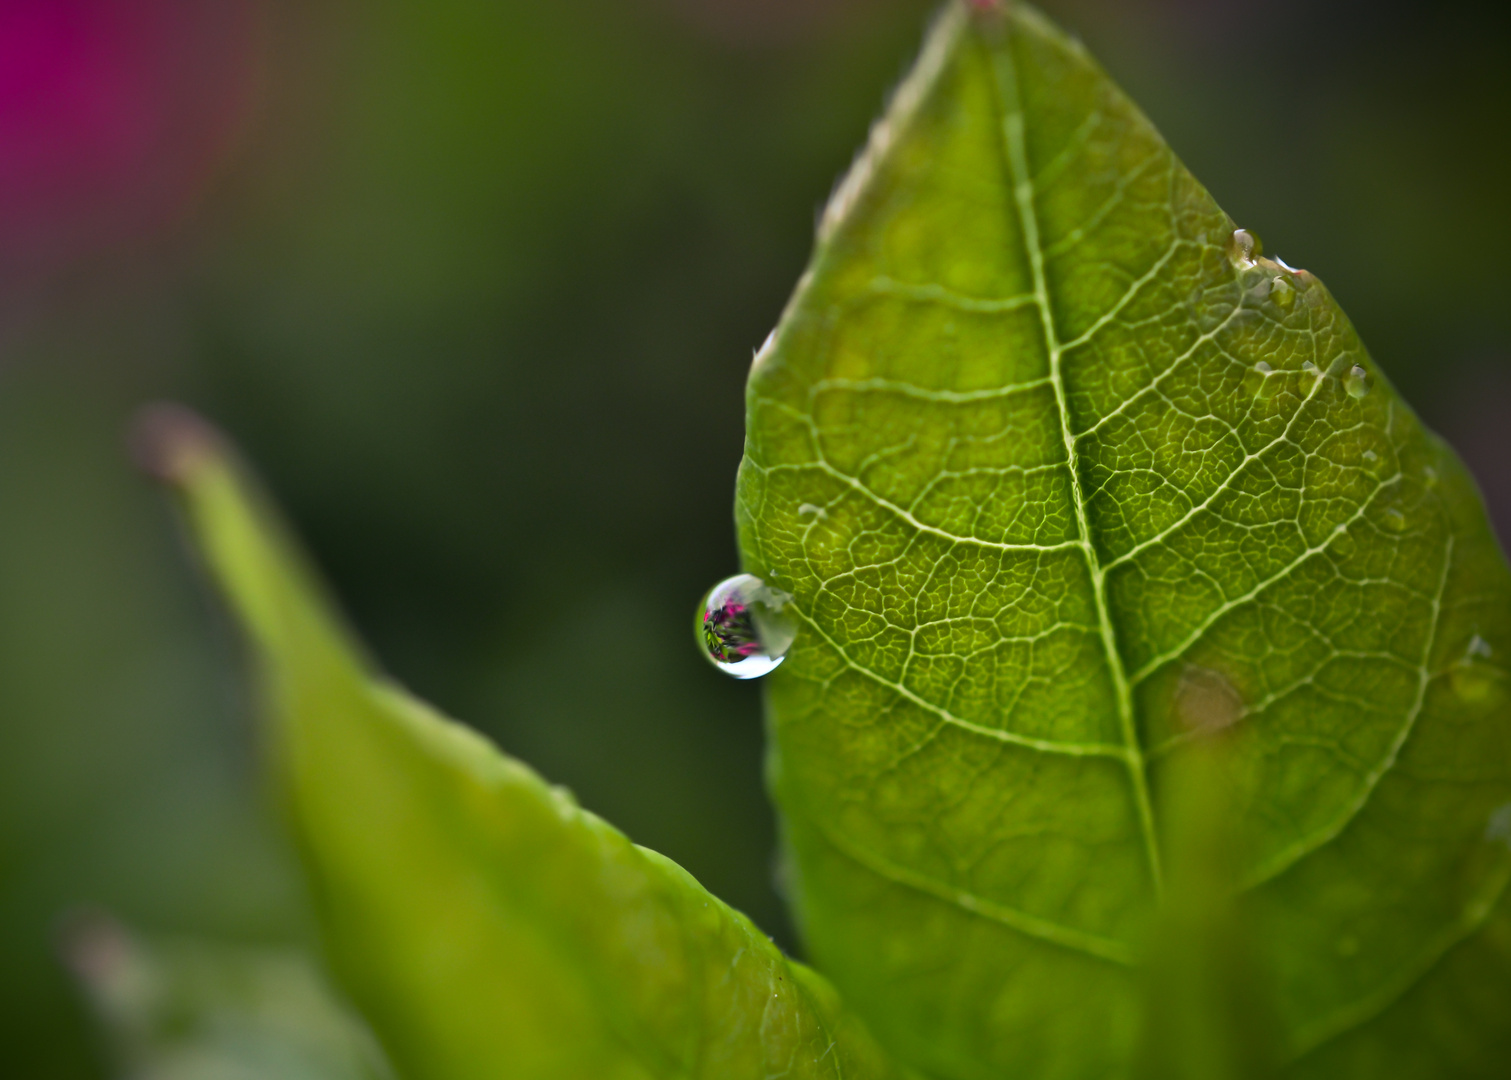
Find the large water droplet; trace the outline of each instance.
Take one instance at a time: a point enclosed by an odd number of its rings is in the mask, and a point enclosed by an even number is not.
[[[1355,399],[1363,399],[1369,391],[1368,379],[1366,370],[1360,365],[1354,365],[1345,378],[1344,383],[1347,393]]]
[[[739,574],[721,581],[708,593],[699,609],[696,628],[701,649],[714,665],[736,678],[747,679],[763,676],[781,664],[796,635],[796,623],[783,609],[791,599],[789,594],[765,584],[761,579],[749,574]]]

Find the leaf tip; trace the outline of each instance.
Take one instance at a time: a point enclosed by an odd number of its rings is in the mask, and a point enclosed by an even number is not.
[[[819,244],[825,244],[831,239],[859,201],[870,183],[878,163],[887,155],[902,129],[907,126],[944,68],[964,24],[960,6],[952,4],[943,8],[928,30],[923,48],[913,67],[893,92],[883,114],[872,126],[866,143],[847,172],[839,180],[820,214],[817,233]],[[986,11],[971,1],[967,6],[973,11]]]
[[[133,418],[128,433],[128,447],[132,460],[141,471],[154,480],[174,487],[183,485],[199,467],[226,454],[226,440],[216,428],[191,408],[172,402],[155,402],[142,407]]]

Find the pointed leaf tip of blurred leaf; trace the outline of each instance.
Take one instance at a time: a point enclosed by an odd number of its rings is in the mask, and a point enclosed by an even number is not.
[[[788,961],[765,935],[667,859],[638,847],[472,731],[447,720],[379,675],[362,658],[302,556],[220,438],[190,413],[155,410],[143,425],[148,459],[180,492],[193,535],[235,613],[250,632],[275,773],[318,901],[333,968],[405,1075],[443,1079],[488,1076],[569,1080],[578,1077],[765,1077],[779,1066],[788,1077],[882,1077],[896,1075],[869,1037],[819,977]]]
[[[128,435],[128,449],[133,461],[144,474],[163,483],[181,484],[196,463],[209,457],[224,455],[226,443],[220,432],[194,410],[174,402],[157,402],[142,407],[133,418]]]

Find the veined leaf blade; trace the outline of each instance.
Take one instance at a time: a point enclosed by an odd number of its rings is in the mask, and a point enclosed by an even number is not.
[[[942,1076],[1100,1077],[1124,1068],[1139,1027],[1139,970],[1165,872],[1155,792],[1200,731],[1230,727],[1230,776],[1246,844],[1239,872],[1275,988],[1282,1058],[1300,1075],[1334,1045],[1377,1046],[1403,1023],[1388,1016],[1455,966],[1443,959],[1464,948],[1505,985],[1511,965],[1482,953],[1511,867],[1491,824],[1511,798],[1511,578],[1465,470],[1395,394],[1317,278],[1261,256],[1086,53],[1024,5],[948,6],[918,63],[825,215],[813,264],[752,370],[737,511],[746,569],[791,591],[803,632],[769,686],[773,784],[800,883],[799,913],[816,961],[902,1056]],[[1505,1036],[1480,1023],[1460,1052],[1483,1064],[1507,1052]]]

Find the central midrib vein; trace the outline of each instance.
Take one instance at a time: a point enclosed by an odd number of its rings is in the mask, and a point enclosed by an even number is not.
[[[1024,123],[1015,62],[1011,52],[1012,27],[1004,27],[1002,39],[990,48],[1003,115],[1005,149],[1024,246],[1031,269],[1035,302],[1040,314],[1052,385],[1065,449],[1080,548],[1085,558],[1092,584],[1101,639],[1114,691],[1121,733],[1127,752],[1122,758],[1130,776],[1155,894],[1161,894],[1163,876],[1143,751],[1137,732],[1131,690],[1119,649],[1107,601],[1104,572],[1092,540],[1061,366],[1062,350],[1050,303],[1024,134]]]

